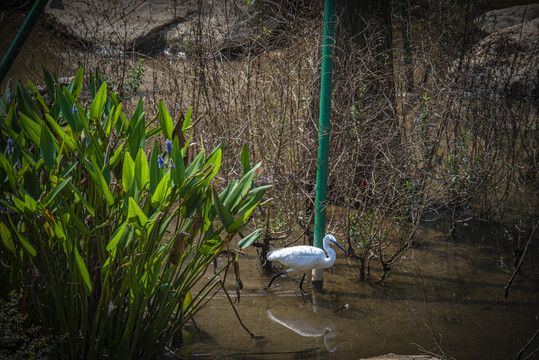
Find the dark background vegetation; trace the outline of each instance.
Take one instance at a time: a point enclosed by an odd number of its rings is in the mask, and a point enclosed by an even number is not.
[[[380,273],[375,277],[384,279],[406,251],[414,246],[416,229],[421,223],[442,220],[447,224],[447,234],[457,240],[460,224],[476,221],[501,224],[514,257],[507,264],[514,276],[518,271],[537,273],[538,179],[538,112],[539,98],[537,80],[537,43],[532,51],[519,51],[520,43],[502,37],[487,43],[483,14],[493,8],[525,3],[474,1],[355,1],[337,0],[337,9],[328,190],[328,232],[337,233],[349,246],[362,280],[368,280],[370,262],[379,262]],[[174,119],[181,119],[191,106],[194,126],[193,150],[224,144],[223,183],[242,174],[238,158],[243,144],[248,144],[253,162],[264,163],[256,184],[272,184],[265,203],[253,220],[265,229],[264,238],[258,243],[262,266],[270,267],[264,260],[268,246],[311,242],[314,210],[323,7],[321,1],[294,0],[254,1],[246,9],[244,0],[233,0],[224,5],[225,13],[220,19],[225,32],[235,32],[233,43],[223,43],[210,36],[215,25],[211,20],[213,2],[196,8],[194,24],[183,41],[175,44],[175,55],[166,55],[161,51],[136,48],[119,38],[113,46],[96,38],[93,44],[69,38],[58,48],[59,29],[43,22],[39,31],[51,42],[33,42],[35,59],[44,58],[60,76],[71,76],[81,65],[90,70],[98,66],[123,97],[126,107],[133,109],[139,96],[145,97],[150,109],[162,98]],[[26,11],[30,3],[10,0],[2,5],[2,11]],[[41,70],[32,61],[25,62],[26,75],[37,79]],[[247,14],[246,27],[226,29],[226,24]],[[522,74],[533,74],[514,82],[516,65]]]

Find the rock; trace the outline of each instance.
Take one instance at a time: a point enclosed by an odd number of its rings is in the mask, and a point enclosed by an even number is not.
[[[480,28],[482,30],[489,34],[520,24],[530,21],[539,17],[539,4],[529,4],[527,5],[520,5],[507,8],[490,11],[477,19],[476,23]]]
[[[164,51],[188,53],[194,51],[193,47],[196,31],[202,32],[202,39],[210,43],[205,43],[205,48],[211,51],[228,53],[241,52],[244,43],[248,40],[250,33],[249,19],[255,9],[245,1],[240,1],[231,5],[227,2],[208,0],[122,0],[110,1],[92,0],[76,1],[54,0],[46,7],[45,12],[48,22],[57,28],[69,39],[75,39],[91,47],[100,48],[108,53],[113,49],[121,51],[134,51],[146,54]]]
[[[504,94],[513,97],[529,97],[533,99],[539,99],[539,16],[532,20],[495,31],[480,41],[473,49],[470,55],[470,75],[476,88],[483,88],[498,95]],[[495,23],[492,28],[502,26]],[[523,13],[514,9],[515,13],[522,14]],[[539,6],[533,7],[539,11]]]

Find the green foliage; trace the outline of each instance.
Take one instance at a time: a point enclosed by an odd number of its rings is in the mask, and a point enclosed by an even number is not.
[[[370,250],[382,242],[387,232],[381,230],[382,226],[382,217],[377,211],[373,212],[368,210],[362,214],[356,211],[350,214],[350,228],[349,232],[350,238],[361,256],[365,255]]]
[[[53,359],[56,348],[61,340],[61,337],[49,337],[39,335],[39,328],[32,326],[28,326],[27,321],[28,315],[22,314],[19,310],[19,300],[14,291],[9,294],[9,301],[0,300],[0,358],[8,360],[25,359]]]
[[[138,59],[138,64],[132,68],[131,68],[126,86],[133,96],[138,95],[140,86],[142,83],[144,76],[145,69],[144,68],[144,61],[143,57]]]
[[[60,357],[94,359],[119,355],[127,359],[152,359],[161,354],[189,318],[194,314],[220,282],[218,278],[233,262],[231,258],[215,275],[201,276],[222,251],[226,249],[259,203],[267,187],[252,188],[257,165],[250,169],[247,152],[241,155],[245,173],[242,178],[234,181],[219,193],[212,182],[222,163],[222,152],[220,146],[208,155],[203,149],[189,165],[184,163],[185,147],[181,148],[176,130],[163,103],[159,104],[159,128],[147,130],[142,99],[130,119],[122,110],[117,94],[110,93],[107,82],[102,80],[99,73],[90,76],[91,103],[78,102],[83,82],[82,68],[67,87],[61,88],[45,69],[45,82],[51,100],[48,104],[30,81],[27,89],[18,85],[0,99],[1,130],[0,136],[0,228],[2,261],[10,268],[6,281],[7,286],[24,292],[34,306],[28,310],[33,319],[40,322],[46,332],[54,330],[68,336],[60,348]],[[262,234],[257,229],[237,244],[241,249],[251,244]],[[165,136],[167,149],[162,151],[154,140],[152,145],[148,139]],[[189,130],[190,117],[183,122],[183,132]]]

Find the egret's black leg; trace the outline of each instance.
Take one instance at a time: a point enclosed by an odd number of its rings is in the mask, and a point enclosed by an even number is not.
[[[300,282],[299,289],[304,292],[306,291],[302,288],[302,285],[306,276],[306,273],[304,273],[302,278]]]
[[[282,272],[275,274],[272,278],[267,287],[268,288],[269,288],[275,279],[280,276],[285,274],[286,272],[287,271],[282,271]]]

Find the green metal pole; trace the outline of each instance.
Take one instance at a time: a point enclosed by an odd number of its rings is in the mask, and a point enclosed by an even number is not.
[[[332,87],[333,57],[332,53],[334,42],[335,0],[325,0],[324,26],[323,43],[322,66],[320,106],[319,129],[319,137],[316,186],[315,211],[314,238],[314,245],[319,248],[323,247],[323,239],[325,235],[326,207],[327,184],[328,170],[328,154],[330,127],[331,97]],[[312,288],[321,288],[323,283],[323,276],[322,270],[313,270],[313,277]]]
[[[0,83],[2,83],[12,65],[34,26],[40,14],[41,14],[49,0],[37,0],[34,4],[31,10],[17,34],[11,45],[0,64]]]

